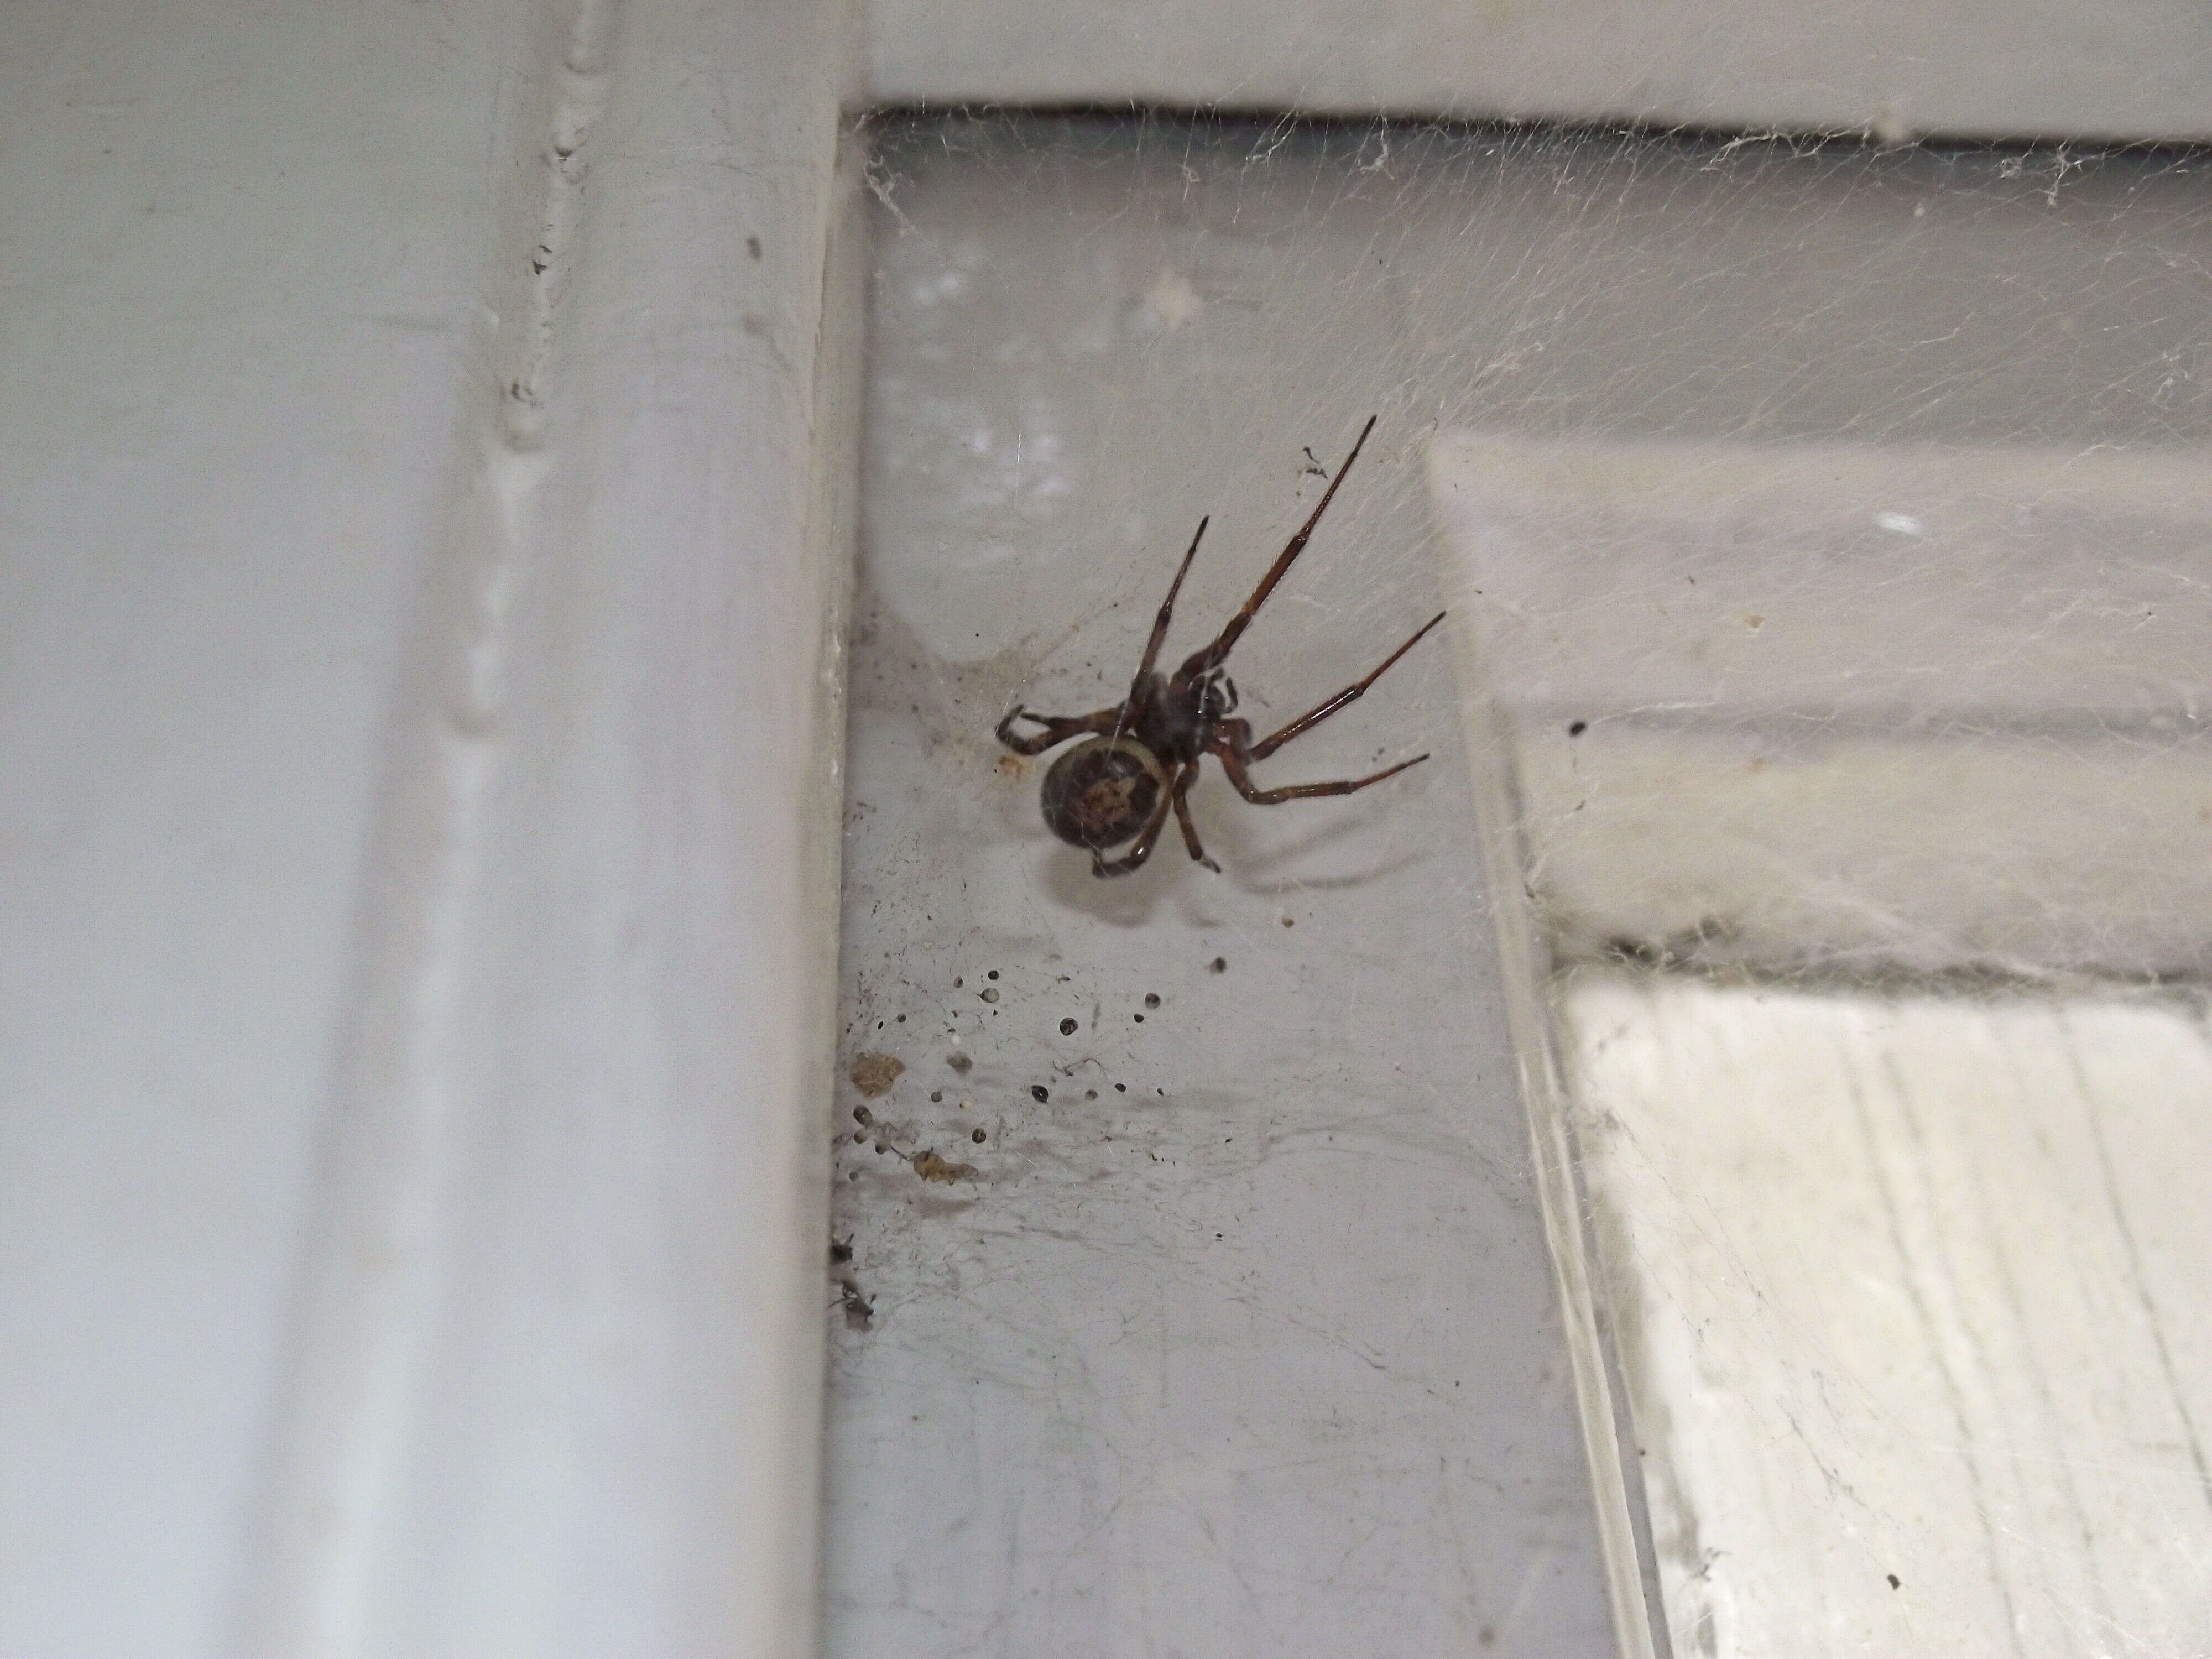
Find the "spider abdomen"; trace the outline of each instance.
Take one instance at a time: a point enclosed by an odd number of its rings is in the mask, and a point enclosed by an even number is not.
[[[1041,788],[1041,809],[1046,825],[1062,842],[1097,853],[1130,841],[1143,830],[1169,787],[1164,770],[1151,750],[1131,737],[1092,737],[1066,751],[1049,769]]]

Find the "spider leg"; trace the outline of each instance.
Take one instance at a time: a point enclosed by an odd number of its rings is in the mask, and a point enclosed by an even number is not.
[[[1093,851],[1093,875],[1103,878],[1132,872],[1142,866],[1150,857],[1167,817],[1172,802],[1180,798],[1180,791],[1172,787],[1162,793],[1127,853],[1121,858],[1109,862]]]
[[[1035,756],[1073,737],[1086,734],[1111,735],[1123,711],[1121,705],[1078,716],[1058,717],[1036,714],[1018,705],[1003,718],[994,731],[999,740],[1014,752],[1026,756]],[[1017,735],[1012,728],[1018,719],[1037,723],[1042,729],[1034,734]]]
[[[1198,836],[1187,799],[1187,791],[1196,781],[1199,769],[1194,763],[1178,773],[1172,792],[1175,811],[1182,834],[1191,859],[1217,873],[1221,870],[1218,862],[1206,854]]]
[[[1247,754],[1238,752],[1246,748],[1246,733],[1230,732],[1217,738],[1210,748],[1219,758],[1229,781],[1244,799],[1255,805],[1275,805],[1295,799],[1350,794],[1395,775],[1431,757],[1425,753],[1370,775],[1355,780],[1336,781],[1290,786],[1272,789],[1260,789],[1251,780],[1246,769]]]
[[[1440,613],[1416,632],[1367,677],[1337,694],[1250,748],[1244,758],[1252,761],[1262,760],[1285,744],[1358,699],[1425,635],[1441,622],[1446,613]]]
[[[1171,583],[1169,592],[1159,610],[1138,672],[1139,679],[1152,672],[1158,655],[1169,628],[1176,596],[1210,520],[1210,515],[1202,518],[1190,545]]]
[[[1376,417],[1370,416],[1345,462],[1340,465],[1310,516],[1291,538],[1242,609],[1231,617],[1218,637],[1184,662],[1177,678],[1189,680],[1221,665],[1259,609],[1304,549],[1373,428]]]

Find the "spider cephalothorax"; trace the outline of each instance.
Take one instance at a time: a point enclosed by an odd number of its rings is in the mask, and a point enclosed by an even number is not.
[[[1363,779],[1259,789],[1246,769],[1357,699],[1443,617],[1439,612],[1370,673],[1266,738],[1254,743],[1249,721],[1232,718],[1238,696],[1223,667],[1232,647],[1304,546],[1376,422],[1371,416],[1322,499],[1248,599],[1212,642],[1192,655],[1170,677],[1154,672],[1176,597],[1209,522],[1202,520],[1161,607],[1129,694],[1115,707],[1072,718],[1036,715],[1017,705],[997,726],[998,738],[1018,753],[1034,756],[1076,737],[1085,738],[1054,762],[1043,781],[1040,802],[1046,823],[1060,839],[1091,852],[1095,874],[1103,877],[1133,872],[1147,860],[1172,809],[1191,857],[1215,870],[1219,866],[1204,853],[1186,798],[1205,754],[1216,755],[1233,787],[1249,801],[1267,805],[1310,797],[1349,794],[1427,759],[1425,753]],[[1022,720],[1041,728],[1024,737],[1012,729]],[[1128,851],[1109,860],[1105,854],[1126,844]]]

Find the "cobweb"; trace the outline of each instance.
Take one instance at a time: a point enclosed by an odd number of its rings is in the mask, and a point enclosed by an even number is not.
[[[853,672],[830,1406],[830,1649],[833,1653],[2211,1652],[2211,1255],[2176,1171],[2204,1167],[2212,793],[2205,732],[2212,229],[2197,155],[1662,134],[988,114],[890,121],[871,135],[876,265]],[[1191,527],[1212,515],[1169,654],[1218,627],[1307,512],[1370,413],[1376,431],[1308,552],[1231,660],[1248,714],[1264,730],[1361,676],[1441,605],[1454,620],[1354,706],[1267,763],[1263,783],[1355,775],[1427,751],[1429,764],[1350,799],[1251,808],[1213,775],[1194,798],[1216,877],[1167,842],[1137,876],[1103,884],[1037,818],[1037,771],[990,738],[1012,704],[1072,713],[1116,702]]]

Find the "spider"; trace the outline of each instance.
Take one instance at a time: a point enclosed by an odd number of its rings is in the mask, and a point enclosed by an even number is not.
[[[1018,754],[1035,756],[1077,737],[1085,738],[1053,763],[1041,785],[1041,807],[1045,823],[1060,840],[1091,852],[1094,875],[1103,878],[1134,872],[1148,860],[1171,808],[1191,859],[1218,872],[1220,866],[1202,848],[1186,799],[1206,754],[1214,755],[1238,794],[1256,805],[1355,793],[1430,758],[1426,752],[1364,778],[1261,789],[1246,769],[1357,699],[1444,617],[1440,611],[1367,676],[1255,744],[1249,721],[1232,717],[1239,698],[1223,666],[1237,641],[1303,550],[1376,422],[1371,416],[1315,509],[1219,635],[1165,678],[1154,671],[1178,592],[1211,520],[1203,518],[1160,608],[1127,696],[1119,704],[1084,715],[1058,717],[1032,714],[1018,704],[995,727],[998,738]],[[1042,728],[1023,736],[1013,729],[1021,720]],[[1127,852],[1109,860],[1105,853],[1127,843]]]

